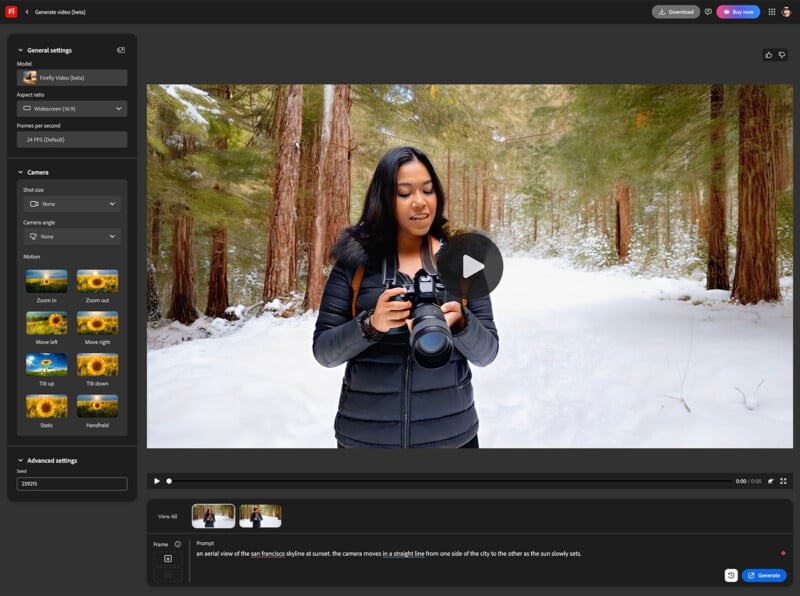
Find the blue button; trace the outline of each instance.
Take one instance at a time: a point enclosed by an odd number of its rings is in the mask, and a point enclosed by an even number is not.
[[[785,581],[787,576],[786,571],[782,569],[763,569],[756,568],[752,569],[744,569],[741,574],[741,579],[746,582],[753,583],[780,583]]]

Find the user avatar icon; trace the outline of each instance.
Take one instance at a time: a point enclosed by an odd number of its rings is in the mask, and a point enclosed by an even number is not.
[[[792,14],[790,9],[789,6],[784,6],[782,10],[782,15],[787,18],[791,16],[791,14]]]
[[[33,85],[37,83],[38,79],[38,75],[36,70],[23,70],[22,82],[25,84]]]

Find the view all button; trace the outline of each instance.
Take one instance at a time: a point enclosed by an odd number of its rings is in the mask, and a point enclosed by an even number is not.
[[[785,581],[787,576],[786,571],[782,569],[746,569],[742,571],[741,578],[744,582],[755,583],[780,583]]]
[[[719,5],[716,10],[716,16],[721,19],[757,19],[760,15],[760,8],[756,5]]]

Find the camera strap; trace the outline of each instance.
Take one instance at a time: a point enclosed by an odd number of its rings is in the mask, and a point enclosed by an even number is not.
[[[395,286],[397,272],[399,268],[399,259],[396,250],[391,258],[386,256],[383,260],[382,270],[383,284],[385,288],[390,288]],[[428,275],[437,275],[438,272],[432,252],[432,245],[433,241],[432,237],[428,233],[423,239],[421,243],[421,259],[423,268]]]

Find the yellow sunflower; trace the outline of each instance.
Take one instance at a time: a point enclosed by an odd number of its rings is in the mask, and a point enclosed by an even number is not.
[[[49,278],[45,278],[41,281],[42,285],[49,285],[50,283],[50,282]]]
[[[100,401],[96,401],[92,403],[92,408],[95,410],[99,410],[103,407],[101,402]]]
[[[102,331],[107,327],[106,322],[102,318],[98,317],[93,317],[88,323],[88,328],[92,331]]]
[[[64,326],[66,322],[64,318],[58,313],[54,313],[49,316],[48,320],[48,324],[54,329],[58,329]]]
[[[87,284],[94,289],[98,289],[103,288],[106,284],[105,279],[101,276],[96,275],[91,277]]]
[[[46,367],[52,364],[52,360],[48,359],[42,359],[40,362],[41,365],[45,367]]]
[[[51,417],[55,414],[56,410],[56,404],[50,399],[42,399],[38,401],[36,406],[36,410],[38,417]]]
[[[93,357],[89,362],[87,366],[87,371],[90,375],[97,376],[103,375],[106,372],[107,364],[103,358],[97,357]]]

